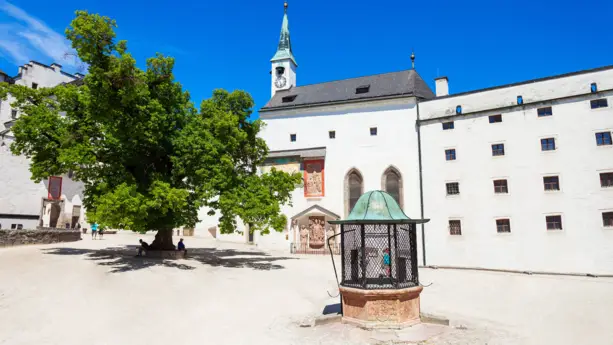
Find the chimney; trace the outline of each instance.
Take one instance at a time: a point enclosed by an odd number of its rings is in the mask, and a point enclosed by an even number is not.
[[[60,73],[61,71],[62,66],[56,63],[52,63],[51,66],[53,68],[56,73]]]
[[[18,70],[18,74],[21,75],[23,72],[23,66],[19,66]]]
[[[449,94],[448,78],[444,76],[445,77],[440,77],[435,79],[435,86],[436,96],[438,97],[450,95]]]

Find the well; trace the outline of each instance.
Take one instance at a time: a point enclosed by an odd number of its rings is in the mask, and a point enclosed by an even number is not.
[[[340,289],[342,301],[343,321],[355,323],[368,328],[399,328],[420,322],[420,294],[423,288],[419,284],[418,271],[416,225],[430,221],[425,219],[409,219],[390,194],[382,191],[370,191],[361,196],[346,220],[329,221],[330,224],[341,224],[341,274]]]

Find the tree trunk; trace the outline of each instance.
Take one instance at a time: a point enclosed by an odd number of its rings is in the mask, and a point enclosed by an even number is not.
[[[150,250],[174,250],[176,249],[172,241],[173,229],[161,229],[156,233],[154,241],[150,244]]]

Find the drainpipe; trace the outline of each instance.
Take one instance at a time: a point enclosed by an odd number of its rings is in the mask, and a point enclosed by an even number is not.
[[[416,96],[417,121],[416,122],[417,133],[418,145],[418,153],[419,175],[420,204],[421,219],[424,219],[424,199],[423,188],[422,165],[421,140],[420,119],[419,100]],[[425,235],[425,226],[422,222],[421,227],[422,251],[423,261],[423,265],[426,266],[426,258]]]

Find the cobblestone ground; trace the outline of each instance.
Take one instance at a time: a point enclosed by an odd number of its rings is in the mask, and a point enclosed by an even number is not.
[[[299,326],[306,320],[321,314],[325,306],[338,303],[337,290],[329,256],[294,256],[278,253],[265,253],[246,245],[222,243],[202,238],[185,238],[192,259],[175,261],[135,258],[137,240],[141,237],[151,242],[153,235],[139,236],[128,232],[96,240],[86,237],[80,242],[0,249],[0,344],[64,345],[171,344],[284,344],[409,344],[415,332],[372,332],[337,323],[305,328]],[[422,292],[422,311],[451,319],[451,327],[438,327],[435,335],[421,344],[613,344],[613,279],[553,277],[441,270],[420,270],[422,284],[432,284]]]

